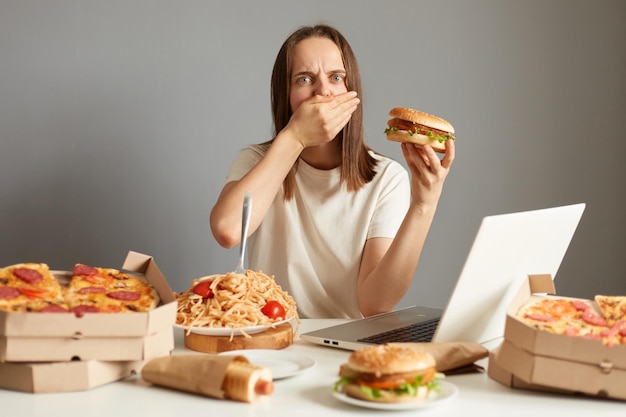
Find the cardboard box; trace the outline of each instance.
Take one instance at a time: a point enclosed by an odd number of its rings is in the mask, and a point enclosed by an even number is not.
[[[520,388],[576,394],[582,394],[606,398],[626,399],[626,369],[616,369],[606,372],[602,366],[596,364],[578,363],[567,360],[536,355],[530,353],[513,345],[505,340],[500,347],[497,357],[497,363],[495,367],[509,372],[512,378],[509,382],[515,387]],[[493,364],[490,360],[489,367]],[[495,370],[491,374],[499,371]]]
[[[579,337],[554,334],[538,330],[516,318],[516,312],[525,304],[538,298],[547,297],[555,293],[554,284],[550,275],[532,275],[524,284],[508,307],[505,325],[504,340],[499,349],[490,356],[488,375],[498,381],[514,387],[545,390],[556,390],[561,392],[578,393],[593,396],[620,399],[626,399],[626,345],[608,347],[600,342]]]
[[[170,329],[163,330],[143,337],[91,337],[79,339],[56,337],[0,337],[0,350],[8,361],[15,362],[73,361],[84,360],[125,361],[142,360],[174,349],[174,338],[173,329],[170,325]]]
[[[57,362],[41,363],[0,363],[0,388],[32,393],[50,393],[76,391],[82,391],[126,378],[139,373],[146,361],[136,361],[108,362],[92,360],[88,361]]]
[[[131,251],[122,266],[123,270],[142,274],[155,288],[161,299],[161,304],[151,312],[115,314],[88,313],[80,317],[70,314],[12,313],[0,311],[0,361],[49,361],[78,359],[83,360],[107,360],[111,361],[142,360],[149,356],[151,351],[167,349],[173,349],[174,338],[173,333],[177,304],[171,289],[152,257]]]
[[[550,392],[566,394],[574,394],[574,391],[563,390],[543,385],[527,383],[506,369],[505,366],[500,363],[500,347],[499,347],[490,351],[488,361],[487,374],[490,378],[506,386],[514,388],[529,390]]]

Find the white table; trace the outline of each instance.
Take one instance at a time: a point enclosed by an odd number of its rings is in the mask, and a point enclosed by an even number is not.
[[[375,415],[482,416],[552,416],[626,416],[626,402],[569,396],[511,389],[492,380],[484,373],[450,376],[446,379],[459,388],[458,396],[435,407],[404,411],[392,411],[370,410],[343,403],[334,398],[331,393],[340,365],[345,362],[350,352],[333,348],[314,345],[298,339],[284,351],[310,356],[317,362],[315,366],[296,376],[275,381],[275,392],[253,404],[224,400],[219,400],[149,385],[138,376],[82,392],[46,394],[33,394],[0,390],[0,408],[2,416],[120,417],[124,416],[147,417],[157,416],[180,417],[203,416],[218,417],[261,416],[274,417],[284,416],[297,417],[314,416],[319,417]],[[300,333],[342,322],[340,320],[301,320]],[[194,352],[184,348],[182,331],[175,330],[176,346],[174,354]]]

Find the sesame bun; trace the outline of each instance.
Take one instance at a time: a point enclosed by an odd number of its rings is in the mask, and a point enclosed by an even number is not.
[[[454,127],[447,121],[441,118],[421,111],[403,107],[397,107],[390,110],[389,116],[425,126],[440,130],[441,131],[450,133],[454,133],[455,131]]]
[[[356,371],[374,374],[378,376],[385,374],[406,373],[412,373],[435,367],[435,359],[431,354],[407,346],[391,345],[384,344],[364,348],[353,352],[348,359],[348,366]]]

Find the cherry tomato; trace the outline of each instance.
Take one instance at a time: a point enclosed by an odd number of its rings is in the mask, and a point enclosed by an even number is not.
[[[208,281],[202,281],[193,287],[193,292],[198,295],[205,299],[208,298],[213,298],[214,294],[210,287],[212,281],[206,280]]]
[[[277,301],[272,300],[268,301],[262,309],[262,313],[271,319],[275,319],[280,318],[285,319],[285,311],[283,306]]]

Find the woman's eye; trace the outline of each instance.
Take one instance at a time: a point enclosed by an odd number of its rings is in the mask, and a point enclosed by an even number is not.
[[[307,76],[304,76],[297,79],[297,83],[302,84],[306,84],[311,82],[311,78]]]
[[[334,76],[333,74],[332,80],[337,83],[343,82],[344,78],[344,76],[343,75],[335,74]]]

